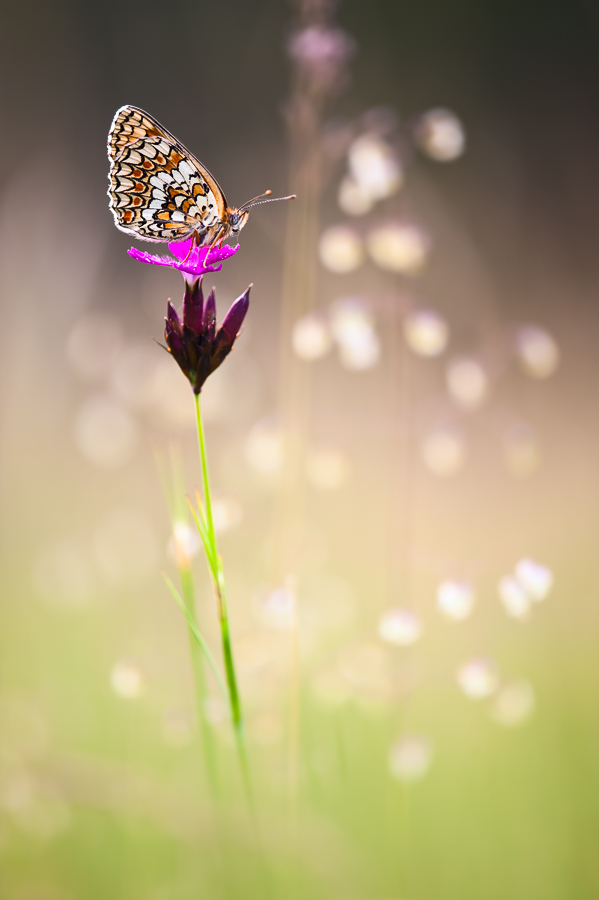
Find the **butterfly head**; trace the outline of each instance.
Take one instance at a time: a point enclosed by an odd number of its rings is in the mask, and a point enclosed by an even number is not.
[[[239,233],[246,223],[249,214],[249,210],[252,206],[259,205],[263,203],[272,202],[279,200],[295,199],[295,195],[282,198],[269,198],[272,191],[268,190],[266,192],[252,199],[236,210],[231,210],[228,217],[228,222],[230,230],[233,234]]]
[[[246,223],[250,212],[246,209],[242,208],[238,210],[231,210],[228,217],[228,224],[231,233],[235,235],[239,233]]]

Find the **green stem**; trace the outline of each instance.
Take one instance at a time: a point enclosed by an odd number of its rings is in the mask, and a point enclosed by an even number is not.
[[[206,548],[207,561],[211,572],[218,604],[218,612],[221,629],[222,645],[232,719],[235,733],[237,746],[246,790],[251,798],[248,764],[244,735],[242,711],[235,670],[229,623],[227,598],[222,561],[218,549],[213,520],[211,495],[204,432],[199,400],[199,395],[194,393],[199,452],[201,463],[204,494],[206,536],[210,551]]]
[[[215,676],[218,685],[223,694],[226,700],[227,693],[218,668],[210,651],[200,632],[194,617],[187,608],[186,604],[170,579],[165,572],[162,572],[163,578],[171,593],[177,602],[188,624],[190,631],[203,653]]]
[[[186,608],[195,627],[188,626],[191,659],[197,702],[197,712],[204,751],[206,769],[212,790],[216,795],[218,784],[217,762],[212,728],[206,717],[204,702],[207,696],[207,687],[202,654],[208,660],[212,657],[206,645],[202,646],[197,639],[200,634],[195,605],[195,593],[192,573],[189,569],[181,567],[179,572],[184,603]],[[222,690],[223,686],[218,669],[214,663],[214,669]]]

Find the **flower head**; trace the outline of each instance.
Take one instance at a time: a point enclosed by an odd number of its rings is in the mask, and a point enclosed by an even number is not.
[[[133,247],[127,251],[132,258],[145,263],[176,268],[184,274],[196,279],[206,273],[219,271],[222,267],[222,261],[234,255],[239,250],[239,245],[233,247],[226,245],[219,247],[192,247],[192,238],[184,242],[172,242],[168,244],[169,249],[175,258],[153,255]]]
[[[252,285],[233,303],[219,328],[216,327],[216,304],[214,287],[204,302],[201,279],[186,278],[182,314],[181,319],[169,300],[167,307],[167,315],[165,319],[165,338],[168,349],[191,384],[195,393],[199,394],[204,383],[231,351],[249,307],[249,293]]]

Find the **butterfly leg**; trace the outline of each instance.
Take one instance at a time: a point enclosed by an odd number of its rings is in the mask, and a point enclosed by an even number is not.
[[[188,260],[195,245],[198,244],[199,246],[199,238],[197,232],[195,229],[192,233],[191,243],[187,254],[183,262],[184,264]]]
[[[210,251],[212,251],[218,243],[219,249],[222,245],[222,244],[227,236],[228,230],[226,226],[222,225],[218,231],[215,237],[210,246]]]

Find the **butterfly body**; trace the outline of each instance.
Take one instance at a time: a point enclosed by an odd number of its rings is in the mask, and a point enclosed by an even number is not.
[[[196,247],[221,243],[230,234],[236,234],[244,227],[249,214],[247,208],[234,209],[229,206],[223,191],[214,177],[177,139],[148,114],[135,106],[123,106],[116,113],[108,135],[108,153],[110,161],[109,186],[110,206],[118,229],[142,239],[150,241],[187,241],[191,236]]]

